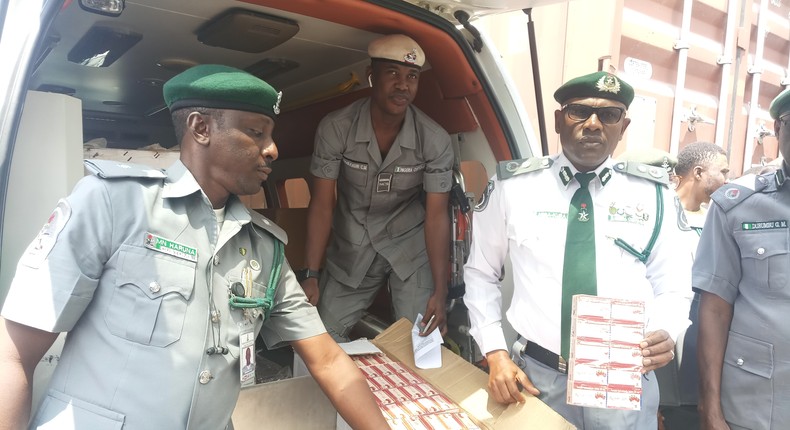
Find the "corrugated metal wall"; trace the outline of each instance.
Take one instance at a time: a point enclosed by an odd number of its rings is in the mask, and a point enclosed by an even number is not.
[[[773,123],[767,112],[770,102],[790,81],[787,76],[790,58],[790,0],[576,0],[568,3],[537,8],[533,11],[549,133],[550,152],[558,152],[559,144],[553,133],[553,111],[558,107],[552,97],[553,91],[565,80],[603,67],[615,71],[636,88],[636,98],[629,112],[633,122],[615,154],[628,149],[651,146],[675,153],[688,143],[700,140],[713,141],[728,150],[734,177],[750,166],[771,161],[778,156],[777,143],[773,135]],[[537,120],[526,32],[526,17],[519,12],[485,19],[480,25],[495,42],[520,91],[535,124]]]

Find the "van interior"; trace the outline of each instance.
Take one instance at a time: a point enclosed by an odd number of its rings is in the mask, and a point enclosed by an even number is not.
[[[279,224],[290,235],[285,254],[293,268],[302,267],[305,238],[306,208],[309,202],[309,163],[318,122],[330,112],[369,95],[367,43],[385,34],[404,33],[416,40],[426,52],[427,61],[422,71],[415,105],[444,127],[454,140],[461,163],[461,184],[472,204],[479,197],[498,160],[524,156],[515,147],[487,77],[472,58],[476,43],[475,34],[462,26],[469,13],[445,10],[444,17],[427,8],[400,1],[321,0],[317,1],[270,0],[126,0],[120,13],[89,9],[90,0],[65,0],[43,37],[27,82],[28,91],[79,101],[66,109],[81,122],[81,129],[63,144],[81,148],[83,158],[103,158],[166,167],[178,157],[178,147],[162,94],[162,83],[193,65],[213,63],[243,68],[284,93],[273,136],[280,152],[272,174],[259,195],[246,198],[245,203]],[[450,314],[449,346],[469,361],[477,361],[463,306],[461,302]],[[358,336],[375,336],[375,330],[392,322],[386,291],[369,310],[369,331],[361,327]],[[26,144],[23,138],[17,138],[17,146]]]

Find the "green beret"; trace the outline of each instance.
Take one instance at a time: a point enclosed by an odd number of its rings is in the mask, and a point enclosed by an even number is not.
[[[264,114],[274,119],[280,112],[279,106],[282,94],[260,79],[242,70],[222,65],[205,64],[193,67],[173,77],[164,84],[163,91],[165,101],[171,112],[182,108],[197,107],[237,110],[260,113]]]
[[[658,167],[662,167],[670,171],[674,169],[678,162],[677,157],[665,151],[651,147],[647,148],[628,150],[623,153],[616,159],[620,161],[636,162]]]
[[[578,98],[591,97],[611,99],[623,103],[627,109],[634,98],[634,90],[629,84],[612,74],[602,71],[578,77],[570,80],[557,89],[554,94],[555,100],[561,104],[572,98]]]
[[[773,99],[770,105],[769,110],[769,114],[774,120],[778,119],[781,115],[790,109],[790,88],[783,91],[777,96]]]

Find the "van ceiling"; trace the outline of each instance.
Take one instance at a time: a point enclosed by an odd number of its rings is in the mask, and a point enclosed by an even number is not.
[[[332,90],[346,86],[352,91],[366,88],[365,69],[369,63],[367,43],[383,34],[406,32],[423,46],[429,61],[425,68],[433,68],[440,113],[442,100],[447,99],[468,109],[466,97],[477,95],[482,89],[463,52],[451,36],[434,26],[400,13],[358,0],[295,1],[291,0],[127,0],[124,12],[116,18],[85,12],[75,1],[67,4],[55,20],[48,34],[49,48],[42,51],[40,62],[29,82],[29,89],[67,93],[82,100],[85,138],[107,137],[111,147],[137,148],[155,142],[167,147],[175,144],[171,136],[169,115],[164,105],[161,85],[170,78],[191,65],[205,63],[218,63],[249,70],[257,68],[275,88],[283,90],[283,113],[333,96]],[[200,33],[206,26],[234,9],[240,9],[268,16],[299,28],[293,36],[261,53],[210,45],[232,45],[234,25],[208,35]],[[111,29],[120,35],[143,35],[137,43],[127,43],[129,49],[107,67],[90,67],[68,61],[69,54],[85,35],[96,28]],[[460,132],[477,126],[473,122],[453,126]],[[299,142],[305,147],[294,154],[309,153],[313,142]],[[241,32],[239,37],[249,37],[249,33]],[[316,114],[326,114],[317,108]]]

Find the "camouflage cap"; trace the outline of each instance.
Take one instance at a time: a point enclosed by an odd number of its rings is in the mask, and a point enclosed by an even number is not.
[[[592,97],[610,99],[623,103],[627,109],[634,98],[634,90],[630,85],[616,76],[607,72],[601,71],[575,78],[568,81],[557,89],[554,94],[554,98],[558,103],[563,104],[568,100],[574,98]]]
[[[376,39],[371,42],[368,47],[368,53],[372,60],[379,60],[392,62],[411,67],[421,68],[425,61],[425,55],[421,47],[410,37],[400,34],[393,34]]]
[[[277,91],[266,82],[240,69],[222,65],[205,64],[193,67],[175,76],[166,82],[163,87],[163,94],[166,103],[171,112],[182,108],[193,107],[199,107],[236,110],[262,113],[274,119],[280,112],[279,106],[282,93]]]
[[[783,91],[777,96],[773,99],[770,105],[769,109],[769,113],[771,117],[775,120],[779,118],[782,114],[790,110],[790,88]]]

